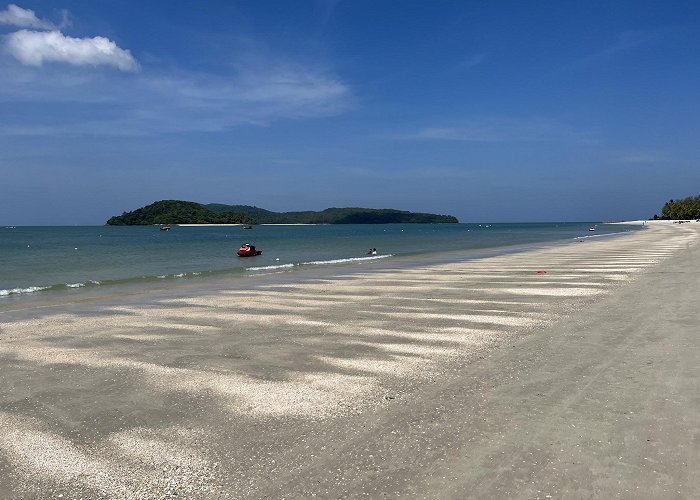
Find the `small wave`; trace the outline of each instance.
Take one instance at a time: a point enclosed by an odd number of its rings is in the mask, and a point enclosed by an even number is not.
[[[324,265],[342,264],[344,263],[370,261],[387,258],[394,256],[391,254],[387,254],[385,255],[380,255],[365,257],[346,258],[340,259],[324,260],[303,262],[295,264],[290,263],[284,264],[264,266],[246,268],[246,271],[265,271],[287,269],[299,266]]]
[[[600,234],[581,236],[575,237],[574,239],[578,240],[583,239],[587,239],[605,237],[624,234],[630,231],[618,231],[620,232],[615,232]]]
[[[246,268],[246,271],[253,271],[270,270],[288,268],[294,267],[294,264],[282,264],[280,265],[272,265],[268,266],[254,267]]]
[[[49,286],[33,286],[22,288],[4,289],[0,290],[0,297],[14,295],[28,294],[43,291],[49,290],[74,289],[87,287],[98,286],[102,284],[100,281],[92,280],[87,280],[86,282],[68,283],[51,285]]]
[[[141,278],[146,280],[155,279],[174,279],[189,278],[193,277],[200,276],[205,272],[183,272],[181,273],[171,274],[167,274],[151,276],[142,276]],[[206,274],[211,274],[208,271]]]
[[[40,291],[49,289],[49,287],[32,286],[34,287],[20,288],[8,289],[4,289],[0,290],[0,296],[4,296],[24,294],[32,293]]]
[[[302,262],[300,265],[320,265],[339,264],[352,262],[356,262],[376,260],[392,257],[392,254],[388,254],[384,255],[380,255],[367,257],[360,257],[319,261]]]
[[[80,282],[62,283],[45,286],[34,286],[0,289],[0,297],[6,297],[16,295],[30,294],[43,291],[74,290],[93,287],[115,285],[141,281],[158,280],[176,280],[220,274],[235,271],[235,269],[228,270],[187,272],[168,274],[145,276],[130,278],[98,281],[93,279]],[[371,261],[392,257],[392,254],[347,258],[290,263],[245,268],[245,271],[257,272],[284,272],[294,268],[303,266],[326,265]]]
[[[66,282],[65,287],[70,288],[82,288],[88,286],[97,286],[101,285],[101,281],[92,280],[88,280],[85,282],[72,283],[67,283]]]

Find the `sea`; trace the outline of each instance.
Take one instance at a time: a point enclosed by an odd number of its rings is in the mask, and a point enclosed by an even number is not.
[[[430,263],[456,261],[518,251],[536,246],[619,235],[631,231],[639,230],[641,226],[584,222],[571,223],[398,224],[378,225],[257,225],[248,230],[241,226],[173,226],[166,232],[156,226],[140,226],[0,227],[0,306],[31,296],[46,297],[100,290],[118,293],[119,287],[177,286],[181,282],[206,284],[207,280],[230,281],[245,287],[245,281],[261,275],[282,274],[289,277],[310,275],[319,271],[343,273]],[[254,257],[238,257],[236,252],[242,243],[251,243],[264,253]]]

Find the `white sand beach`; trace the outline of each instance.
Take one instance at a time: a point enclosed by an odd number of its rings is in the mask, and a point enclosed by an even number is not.
[[[147,294],[121,301],[103,298],[31,309],[0,309],[0,498],[337,498],[342,497],[499,498],[700,498],[700,445],[700,351],[698,293],[700,282],[700,223],[677,224],[647,220],[648,229],[614,237],[592,238],[513,254],[456,263],[352,274],[294,282],[271,278],[247,289]]]

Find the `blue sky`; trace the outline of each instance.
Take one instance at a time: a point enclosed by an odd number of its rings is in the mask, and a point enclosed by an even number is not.
[[[255,205],[277,211],[318,210],[333,206],[359,206],[454,214],[463,222],[633,219],[654,215],[668,199],[700,194],[700,3],[688,1],[402,1],[386,0],[204,1],[19,1],[0,5],[0,225],[102,224],[108,217],[162,199]]]

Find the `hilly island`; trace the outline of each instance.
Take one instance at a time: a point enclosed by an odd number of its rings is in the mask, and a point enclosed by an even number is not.
[[[457,223],[458,219],[454,216],[425,213],[417,213],[392,209],[350,208],[329,208],[321,211],[275,212],[253,206],[242,205],[208,204],[176,200],[162,200],[118,216],[111,217],[105,224],[110,225],[196,224],[377,224],[400,223]]]

